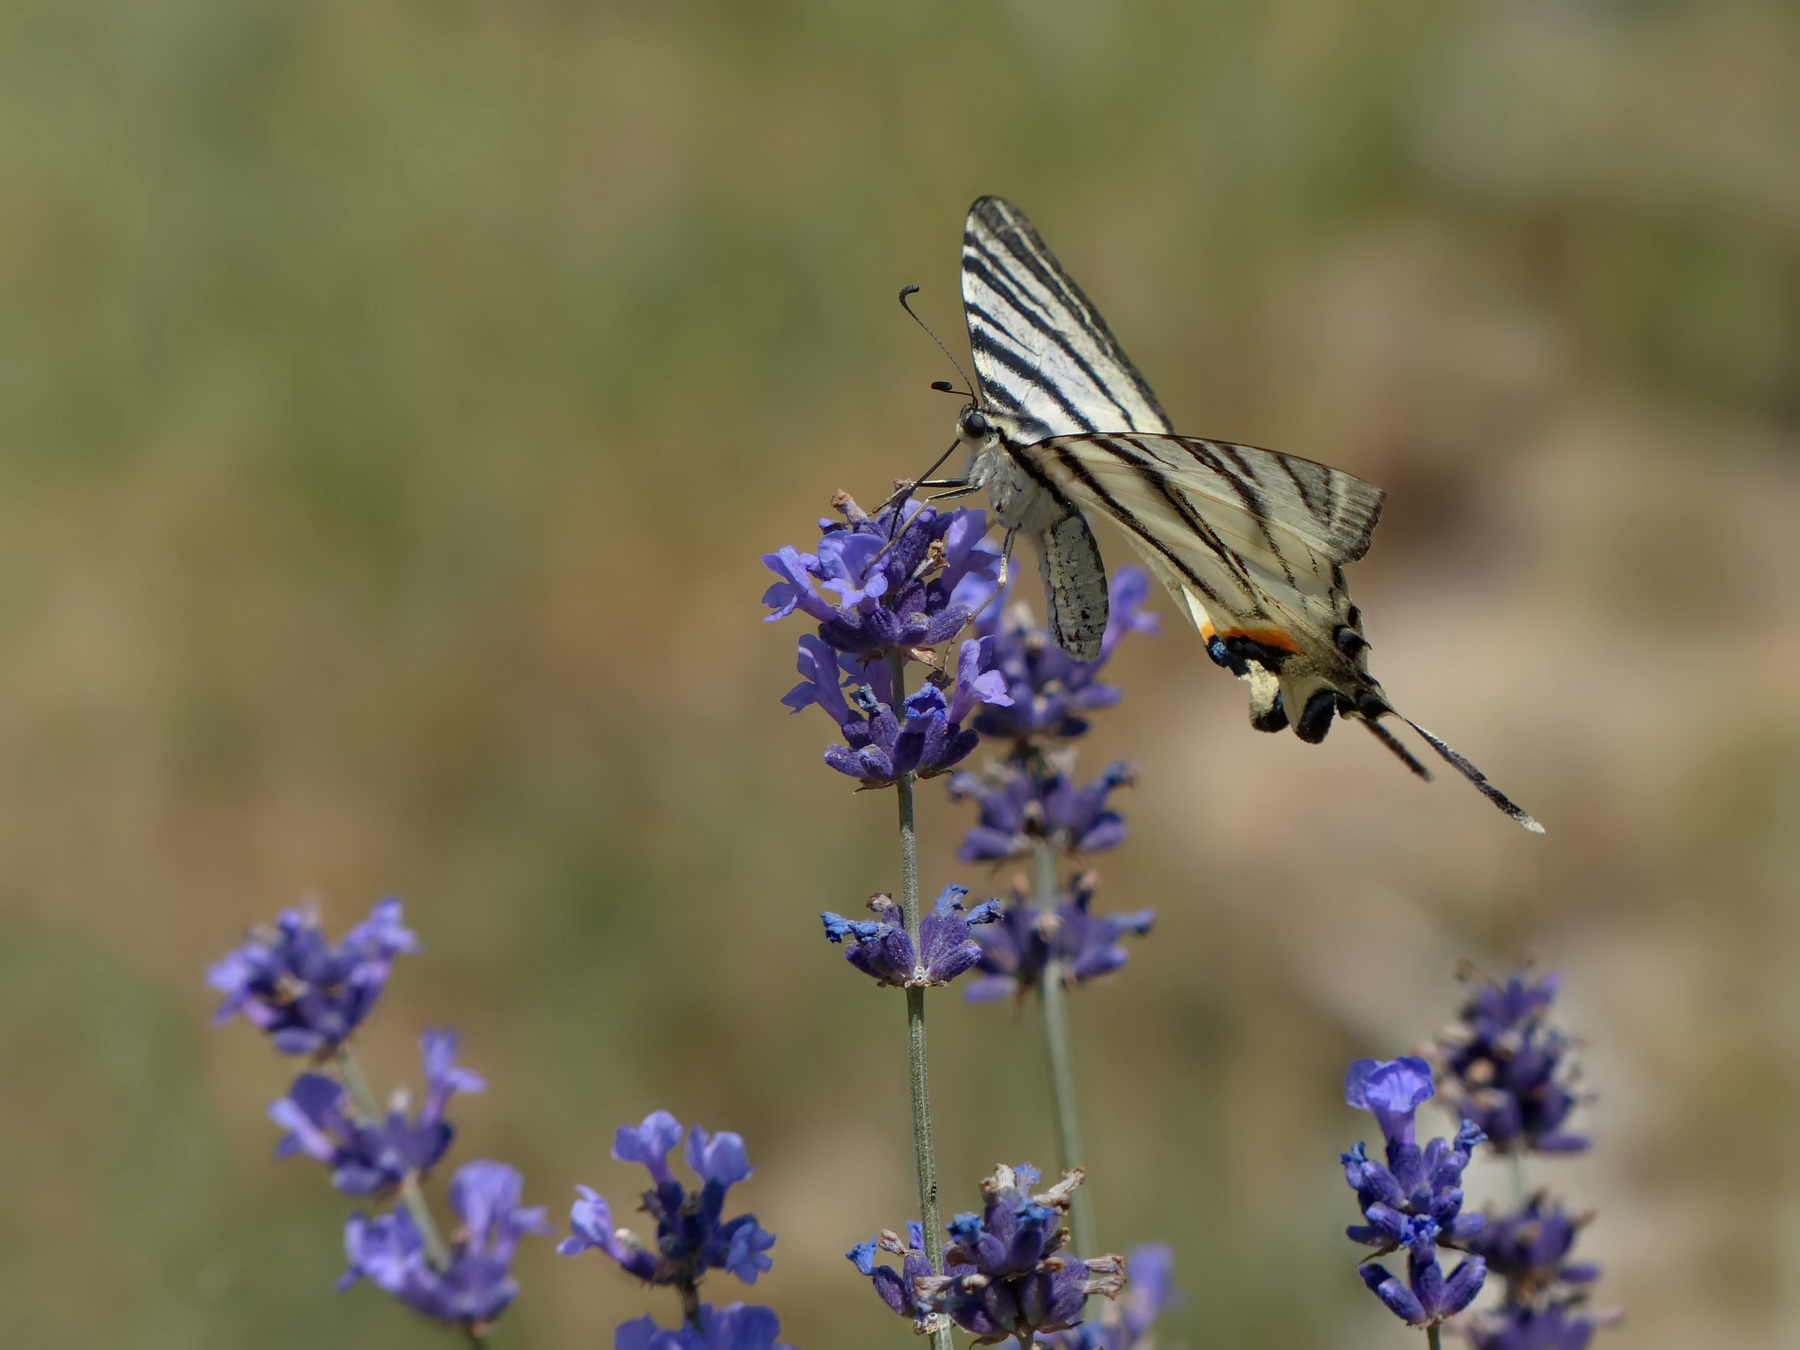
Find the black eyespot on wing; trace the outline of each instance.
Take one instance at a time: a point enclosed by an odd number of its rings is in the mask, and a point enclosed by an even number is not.
[[[1368,649],[1370,644],[1362,635],[1349,626],[1340,625],[1334,632],[1334,643],[1346,657],[1354,658],[1361,652]]]
[[[1321,689],[1314,692],[1308,699],[1302,714],[1295,727],[1295,733],[1303,741],[1310,743],[1319,743],[1325,738],[1337,708],[1337,694],[1329,689]]]

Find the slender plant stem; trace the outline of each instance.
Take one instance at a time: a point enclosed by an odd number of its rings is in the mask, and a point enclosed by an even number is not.
[[[1515,1147],[1510,1156],[1510,1162],[1515,1204],[1518,1209],[1523,1210],[1528,1199],[1523,1153]]]
[[[1427,1328],[1428,1350],[1441,1350],[1440,1328],[1435,1324]]]
[[[428,1204],[419,1186],[417,1174],[409,1171],[401,1187],[400,1195],[419,1233],[428,1263],[440,1274],[449,1268],[449,1252],[437,1228]],[[340,1045],[336,1052],[336,1063],[341,1077],[358,1111],[370,1125],[378,1125],[383,1118],[359,1065],[346,1046]]]
[[[939,1214],[928,1084],[924,988],[910,985],[906,990],[910,1083],[915,1157],[926,1257],[934,1274],[944,1271],[943,1232]],[[901,869],[901,897],[907,930],[916,952],[921,950],[921,924],[913,775],[905,774],[896,785]],[[898,717],[904,700],[905,657],[896,651],[890,655],[893,707]],[[941,1317],[933,1332],[935,1350],[953,1350],[949,1325]]]
[[[1082,1165],[1085,1156],[1081,1139],[1063,967],[1054,957],[1046,965],[1040,991],[1040,999],[1053,1106],[1053,1115],[1060,1166],[1064,1173]],[[1035,898],[1039,922],[1055,921],[1060,893],[1057,851],[1052,843],[1041,841],[1034,846],[1036,879]],[[1076,1252],[1085,1258],[1100,1255],[1092,1205],[1085,1187],[1072,1196],[1072,1223]]]

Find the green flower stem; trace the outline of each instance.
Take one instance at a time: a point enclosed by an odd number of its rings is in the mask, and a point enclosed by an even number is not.
[[[1511,1174],[1516,1208],[1523,1210],[1528,1199],[1523,1153],[1516,1145],[1510,1156]]]
[[[915,1159],[927,1262],[935,1274],[944,1271],[944,1238],[939,1212],[928,1086],[924,988],[910,985],[906,990],[910,1082]],[[922,950],[913,774],[905,774],[896,785],[901,869],[901,896],[907,931],[916,952]],[[890,655],[893,701],[897,713],[904,700],[905,657],[897,652]],[[933,1331],[934,1350],[954,1350],[948,1320],[940,1317]]]
[[[1440,1328],[1435,1324],[1427,1328],[1428,1350],[1441,1350]]]
[[[401,1198],[412,1218],[421,1238],[427,1260],[433,1270],[442,1273],[449,1268],[450,1256],[419,1185],[417,1174],[409,1171],[401,1188]],[[336,1052],[336,1062],[340,1075],[358,1111],[369,1124],[379,1124],[383,1117],[357,1062],[346,1046],[340,1045]]]
[[[1071,1051],[1066,992],[1061,963],[1053,959],[1045,966],[1040,997],[1053,1106],[1053,1114],[1060,1167],[1065,1173],[1083,1164],[1083,1156]],[[1055,917],[1060,896],[1057,851],[1053,844],[1040,841],[1034,846],[1036,879],[1035,896],[1039,920]],[[1086,1258],[1100,1254],[1091,1200],[1085,1186],[1072,1195],[1072,1226],[1077,1254]]]

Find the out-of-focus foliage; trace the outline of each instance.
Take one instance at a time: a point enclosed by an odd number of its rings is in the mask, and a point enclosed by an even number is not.
[[[403,963],[363,1043],[377,1080],[409,1076],[420,1027],[454,1021],[490,1092],[458,1103],[458,1154],[518,1162],[529,1202],[565,1206],[576,1178],[622,1193],[610,1130],[659,1106],[744,1135],[760,1167],[744,1198],[780,1237],[764,1297],[803,1348],[903,1337],[840,1254],[910,1203],[901,1010],[819,941],[816,914],[894,885],[889,801],[852,795],[820,764],[817,720],[785,718],[794,634],[761,624],[759,551],[805,535],[836,487],[873,499],[947,443],[954,404],[924,387],[951,372],[891,301],[902,282],[954,337],[956,245],[968,200],[997,190],[1028,210],[1186,428],[1335,462],[1390,489],[1386,521],[1353,579],[1388,691],[1472,756],[1550,827],[1529,839],[1454,781],[1422,786],[1351,729],[1315,749],[1246,728],[1241,693],[1174,624],[1113,668],[1128,697],[1085,753],[1139,762],[1130,844],[1103,859],[1109,902],[1163,916],[1123,977],[1074,997],[1098,1218],[1109,1246],[1166,1237],[1189,1296],[1169,1335],[1191,1345],[1396,1344],[1344,1255],[1342,1063],[1406,1051],[1452,1011],[1457,955],[1498,968],[1529,946],[1566,972],[1564,1021],[1588,1037],[1595,1151],[1549,1178],[1603,1209],[1587,1237],[1640,1347],[1793,1344],[1800,1314],[1800,1194],[1789,1141],[1800,1051],[1800,708],[1792,695],[1800,638],[1800,18],[1776,0],[1337,4],[1326,0],[989,0],[967,4],[14,0],[0,14],[0,1133],[11,1176],[0,1275],[9,1345],[156,1348],[441,1345],[368,1288],[334,1296],[342,1206],[311,1169],[271,1161],[283,1068],[244,1027],[208,1030],[201,972],[247,925],[315,890],[336,930],[397,890],[427,950]],[[945,1194],[1050,1146],[1032,1025],[942,997],[932,1033]],[[562,1262],[537,1243],[503,1344],[595,1346],[653,1303],[598,1263]],[[927,884],[1005,885],[951,860],[968,816],[926,786]]]

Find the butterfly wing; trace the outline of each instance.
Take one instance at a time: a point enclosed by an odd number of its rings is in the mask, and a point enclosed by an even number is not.
[[[1341,566],[1364,553],[1382,501],[1380,490],[1347,474],[1263,450],[1183,437],[1118,434],[1056,437],[1024,451],[1064,495],[1115,522],[1206,639],[1215,659],[1239,672],[1255,666],[1274,681],[1251,674],[1258,725],[1292,722],[1305,740],[1322,737],[1341,694],[1353,708],[1379,697],[1379,686],[1366,672],[1359,614],[1350,600]]]
[[[967,219],[962,254],[962,287],[966,322],[983,406],[1006,417],[1012,438],[1026,444],[1069,433],[1129,430],[1166,433],[1172,429],[1155,396],[1096,311],[1054,257],[1023,213],[1002,198],[990,196],[974,202]],[[1067,509],[1045,528],[1028,530],[1040,559],[1051,626],[1059,644],[1081,661],[1097,658],[1108,615],[1106,574],[1091,532],[1077,510]]]
[[[983,405],[1008,415],[1016,425],[1017,439],[1026,444],[1064,434],[1105,431],[1169,432],[1173,429],[1156,398],[1090,302],[1064,271],[1022,212],[1000,197],[988,196],[975,201],[966,220],[961,271],[965,316]]]
[[[1381,490],[1355,477],[1313,462],[1252,447],[1175,435],[1126,434],[1061,436],[1011,452],[1070,500],[1112,520],[1202,634],[1212,658],[1244,679],[1250,688],[1252,725],[1274,732],[1291,723],[1301,740],[1320,741],[1338,712],[1361,719],[1417,772],[1430,776],[1378,722],[1396,712],[1368,668],[1360,611],[1351,601],[1342,568],[1365,554],[1384,499]],[[1436,737],[1402,717],[1474,785],[1522,825],[1541,833],[1536,822],[1491,785],[1478,769]]]

